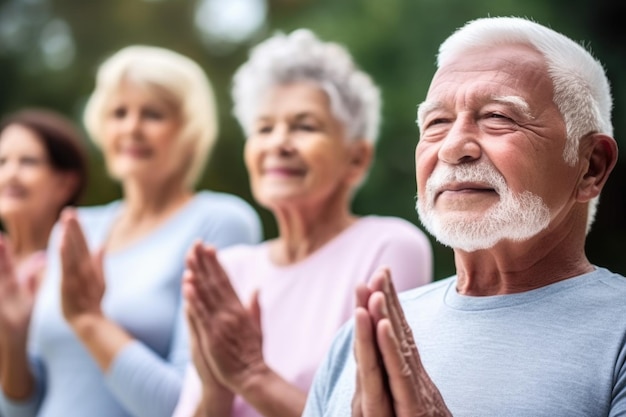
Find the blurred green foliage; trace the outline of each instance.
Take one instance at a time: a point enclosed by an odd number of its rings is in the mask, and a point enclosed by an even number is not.
[[[626,131],[624,119],[626,87],[621,71],[626,63],[626,6],[621,2],[604,0],[405,0],[268,0],[265,24],[247,41],[239,44],[205,43],[193,22],[199,0],[1,0],[0,5],[0,115],[25,106],[44,106],[63,112],[80,123],[83,104],[93,87],[95,69],[104,58],[121,47],[131,44],[150,44],[174,49],[198,61],[206,70],[216,90],[220,112],[220,140],[199,187],[235,193],[252,202],[242,159],[243,136],[231,115],[230,79],[234,71],[246,58],[249,47],[278,30],[287,32],[300,27],[312,28],[322,39],[337,41],[347,46],[361,67],[371,74],[383,90],[384,106],[383,124],[375,164],[368,181],[355,198],[355,213],[399,216],[418,224],[415,212],[414,148],[419,137],[415,119],[417,104],[423,100],[435,67],[437,47],[452,31],[471,19],[486,16],[511,15],[529,17],[588,45],[605,65],[613,86],[615,105],[614,116],[615,136],[619,141]],[[625,164],[620,161],[603,195],[596,224],[589,237],[587,247],[591,261],[626,275],[624,200]],[[84,203],[88,205],[104,203],[120,196],[120,188],[106,176],[101,157],[92,146],[91,182]],[[53,60],[44,53],[55,46],[53,34],[65,28],[73,40],[67,66]],[[454,272],[452,252],[434,242],[437,280]],[[268,237],[275,237],[276,229],[270,214],[259,207]]]

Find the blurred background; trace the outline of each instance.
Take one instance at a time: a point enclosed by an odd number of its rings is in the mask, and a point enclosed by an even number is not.
[[[382,89],[384,102],[383,123],[374,167],[368,181],[355,198],[355,213],[399,216],[419,225],[415,211],[414,149],[418,139],[418,130],[415,124],[417,104],[423,100],[435,68],[435,57],[438,46],[451,32],[470,19],[487,16],[510,15],[529,17],[589,46],[606,67],[613,88],[615,137],[621,145],[624,157],[626,126],[626,80],[622,72],[626,65],[626,3],[612,0],[364,0],[0,0],[0,115],[28,106],[42,106],[60,111],[81,124],[84,101],[93,89],[95,69],[103,59],[121,47],[131,44],[146,44],[171,48],[192,58],[204,67],[216,91],[220,116],[219,142],[199,187],[238,194],[252,203],[242,157],[243,135],[231,114],[230,77],[246,58],[249,48],[277,31],[289,32],[300,27],[312,28],[322,39],[342,43],[351,51],[359,65],[370,74]],[[626,275],[625,161],[620,161],[603,194],[597,219],[586,244],[592,262]],[[106,176],[100,155],[91,147],[91,179],[84,205],[102,204],[119,197],[120,189]],[[435,252],[435,278],[440,279],[454,272],[452,252],[433,241]],[[267,239],[276,236],[276,227],[268,213],[257,207],[263,219]]]

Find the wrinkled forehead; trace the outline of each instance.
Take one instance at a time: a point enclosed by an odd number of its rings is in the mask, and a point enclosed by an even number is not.
[[[433,78],[426,97],[426,102],[441,101],[446,95],[463,96],[459,93],[485,94],[491,96],[508,96],[529,97],[552,100],[553,92],[553,85],[544,56],[534,48],[521,44],[511,44],[492,47],[475,48],[458,53],[438,69]]]
[[[492,103],[502,104],[515,109],[517,113],[531,119],[537,114],[545,110],[556,106],[553,100],[553,85],[544,56],[534,48],[523,44],[512,44],[493,47],[483,47],[462,51],[451,57],[438,69],[434,76],[425,99],[418,107],[417,120],[420,131],[426,115],[437,110],[470,109],[476,110],[485,105]]]

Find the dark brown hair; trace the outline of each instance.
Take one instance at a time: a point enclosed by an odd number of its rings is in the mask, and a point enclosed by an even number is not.
[[[0,123],[0,132],[10,125],[19,125],[31,130],[36,134],[46,150],[51,165],[56,171],[75,173],[77,177],[76,188],[64,205],[77,205],[87,185],[88,171],[88,164],[87,153],[83,136],[73,123],[66,117],[56,112],[50,110],[33,108],[27,108],[4,117]]]

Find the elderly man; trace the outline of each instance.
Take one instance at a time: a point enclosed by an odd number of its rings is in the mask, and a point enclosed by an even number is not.
[[[421,136],[416,152],[419,217],[426,228],[440,241],[454,249],[457,275],[401,295],[399,302],[383,268],[367,287],[358,288],[355,320],[341,331],[317,376],[303,416],[413,417],[418,416],[626,416],[626,278],[589,263],[584,251],[585,237],[593,220],[598,197],[617,159],[617,144],[612,137],[610,89],[602,66],[583,48],[566,37],[536,23],[520,18],[487,18],[469,22],[440,46],[438,69],[418,113]]]

